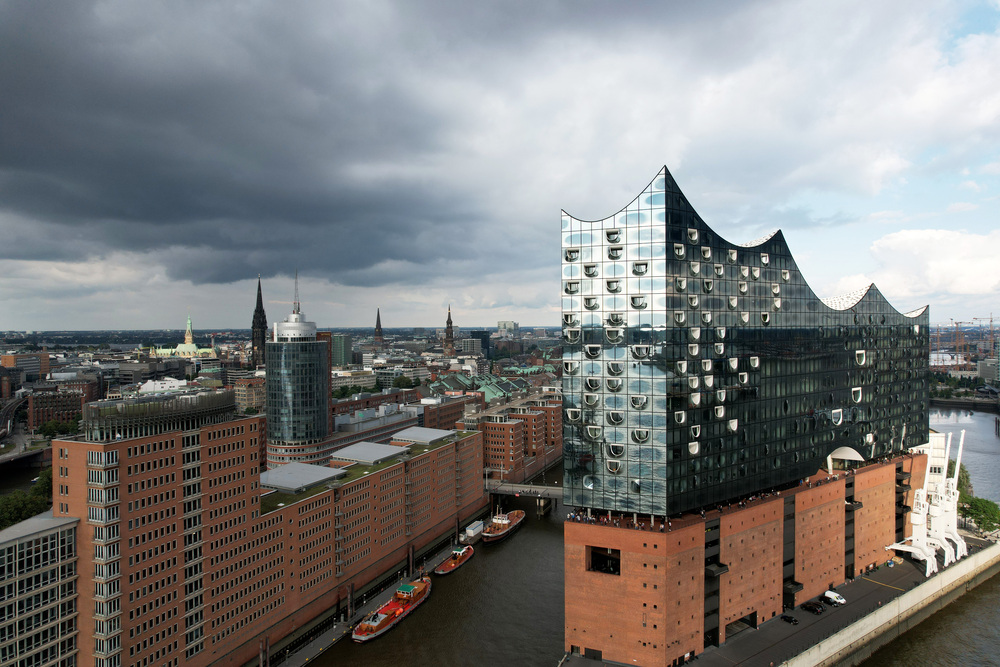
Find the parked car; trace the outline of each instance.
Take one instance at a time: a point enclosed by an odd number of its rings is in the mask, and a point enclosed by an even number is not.
[[[809,601],[802,604],[801,607],[804,610],[812,613],[816,615],[822,614],[825,610],[825,607],[817,602],[813,601]]]
[[[834,591],[831,590],[824,593],[822,597],[823,601],[832,606],[840,606],[846,604],[846,599],[842,596]]]
[[[799,623],[798,619],[790,615],[786,614],[782,614],[780,617],[782,621],[793,625],[797,625]]]

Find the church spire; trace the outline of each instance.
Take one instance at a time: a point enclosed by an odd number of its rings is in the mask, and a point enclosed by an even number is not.
[[[193,344],[193,332],[192,321],[189,313],[187,320],[185,336],[185,344]]]
[[[445,355],[452,356],[455,354],[455,349],[452,317],[450,303],[448,309],[448,316],[447,316],[445,333],[444,350]]]
[[[380,316],[380,309],[377,309],[376,321],[374,335],[374,344],[379,348],[383,347],[384,340],[381,321]]]
[[[251,342],[251,355],[250,364],[254,368],[265,364],[265,345],[267,334],[267,322],[263,304],[262,292],[260,275],[258,275],[258,285],[256,306],[253,315],[251,333],[252,337]]]

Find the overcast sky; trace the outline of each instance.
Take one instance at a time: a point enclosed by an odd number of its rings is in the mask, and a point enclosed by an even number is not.
[[[901,312],[930,304],[932,322],[1000,315],[1000,1],[652,2],[178,2],[63,2],[10,0],[0,3],[0,330],[182,328],[189,312],[198,329],[249,328],[260,273],[269,323],[288,314],[297,269],[304,313],[322,327],[373,326],[378,306],[385,326],[443,326],[449,302],[457,326],[476,327],[511,318],[527,326],[559,324],[560,209],[587,220],[610,216],[634,198],[665,163],[707,224],[737,244],[781,228],[804,275],[820,296],[834,296],[874,282]]]

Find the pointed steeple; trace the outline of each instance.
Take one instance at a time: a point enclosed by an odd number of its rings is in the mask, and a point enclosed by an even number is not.
[[[448,309],[448,314],[446,322],[444,349],[445,354],[450,356],[455,354],[455,350],[453,328],[453,324],[450,303]]]
[[[185,336],[185,344],[193,344],[193,334],[192,321],[189,313],[187,320]]]
[[[250,364],[254,368],[265,364],[265,345],[267,334],[267,322],[263,304],[262,292],[260,275],[258,275],[258,285],[256,306],[253,315],[251,333],[252,337],[251,342],[251,355]]]
[[[380,316],[380,309],[377,309],[376,321],[374,335],[374,343],[376,347],[381,348],[384,342],[382,326]]]

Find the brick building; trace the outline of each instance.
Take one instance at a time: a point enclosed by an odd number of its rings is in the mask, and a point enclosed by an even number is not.
[[[83,436],[55,441],[54,514],[57,519],[80,519],[75,541],[79,558],[78,607],[90,612],[79,617],[77,641],[80,655],[93,656],[95,666],[140,665],[241,665],[256,658],[262,639],[277,651],[290,633],[353,607],[355,598],[397,577],[413,555],[419,556],[451,536],[457,523],[481,514],[488,502],[481,482],[482,438],[478,433],[413,429],[392,447],[390,454],[370,463],[346,450],[334,469],[294,464],[310,471],[329,472],[301,488],[262,491],[258,440],[263,434],[263,417],[238,417],[231,389],[190,395],[92,403],[85,408]]]
[[[25,373],[24,381],[33,381],[44,380],[50,374],[50,361],[48,352],[35,353],[7,354],[0,355],[0,366],[7,368],[19,369]]]
[[[233,384],[236,406],[239,413],[246,414],[249,409],[257,413],[263,412],[266,401],[265,379],[262,377],[253,377],[251,378],[241,378],[236,380]]]

